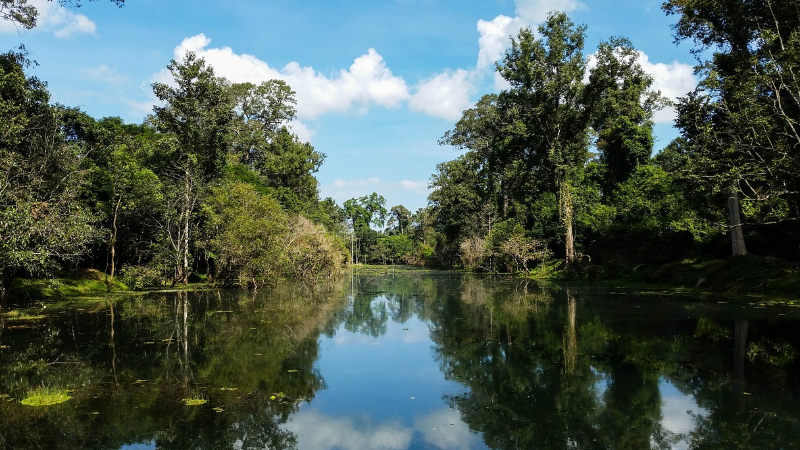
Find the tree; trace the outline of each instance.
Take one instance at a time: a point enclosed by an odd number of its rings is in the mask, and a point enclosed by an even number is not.
[[[698,68],[703,78],[697,89],[681,100],[678,106],[679,115],[677,124],[692,151],[687,155],[696,171],[694,175],[705,184],[712,193],[725,193],[727,198],[732,254],[736,256],[746,254],[741,212],[760,222],[777,222],[800,219],[798,200],[800,164],[800,82],[795,75],[800,67],[796,43],[800,42],[800,14],[796,2],[789,0],[730,0],[722,2],[670,0],[662,6],[667,13],[681,16],[674,28],[676,40],[694,40],[697,55],[711,55]],[[740,196],[747,202],[740,208]]]
[[[639,53],[626,38],[614,38],[601,43],[596,54],[596,65],[591,69],[587,91],[587,100],[593,113],[592,127],[597,136],[597,146],[601,153],[600,159],[605,169],[603,184],[604,197],[609,199],[615,186],[627,180],[638,166],[648,163],[653,148],[652,121],[653,113],[667,101],[657,92],[649,91],[653,81],[652,76],[646,74],[638,63]]]
[[[284,242],[288,232],[288,219],[277,202],[273,198],[258,193],[253,186],[239,182],[212,188],[208,197],[202,206],[206,229],[203,234],[208,237],[208,242],[204,244],[210,253],[214,255],[214,279],[223,284],[234,284],[255,289],[278,278],[283,273],[284,257]]]
[[[362,230],[369,229],[371,225],[382,229],[385,222],[387,212],[385,208],[386,202],[384,198],[376,193],[373,193],[368,196],[364,196],[357,199],[353,198],[344,202],[345,216],[349,219],[354,230]]]
[[[512,157],[508,160],[522,160],[527,168],[539,167],[541,174],[547,177],[558,197],[560,216],[564,227],[566,264],[572,263],[576,257],[574,230],[573,184],[576,172],[580,170],[588,158],[588,129],[591,116],[585,105],[583,79],[587,62],[582,53],[586,26],[577,26],[563,13],[549,14],[545,23],[538,28],[539,39],[529,28],[521,30],[497,67],[499,74],[511,85],[510,89],[502,92],[498,99],[499,108],[512,120],[504,131]]]
[[[355,261],[358,261],[358,255],[365,253],[367,259],[375,259],[375,253],[379,251],[378,244],[378,233],[370,227],[383,228],[386,218],[385,199],[376,193],[373,193],[368,196],[350,199],[343,203],[344,213],[352,228],[353,233],[351,236],[351,253]]]
[[[228,93],[222,80],[214,75],[214,70],[192,52],[187,52],[182,62],[172,60],[168,68],[174,78],[175,86],[162,83],[153,83],[155,96],[165,104],[154,108],[155,116],[153,120],[159,131],[173,135],[175,144],[170,158],[173,162],[168,171],[168,177],[172,179],[174,201],[177,211],[177,217],[166,225],[166,234],[173,251],[175,267],[174,282],[188,283],[190,240],[194,214],[199,194],[207,183],[219,177],[225,164],[231,128],[234,119],[232,98]]]
[[[110,197],[111,221],[111,231],[109,240],[110,256],[110,270],[108,280],[108,288],[111,289],[116,271],[118,231],[118,219],[131,217],[140,218],[157,208],[161,201],[161,183],[158,177],[149,169],[142,167],[127,146],[119,145],[111,152],[106,172]]]
[[[412,214],[408,209],[401,205],[391,207],[389,214],[390,217],[387,223],[387,227],[393,229],[398,233],[402,235],[406,233],[411,222]]]
[[[10,52],[0,56],[0,237],[0,294],[5,293],[12,276],[18,271],[33,273],[46,273],[58,268],[60,263],[77,261],[86,253],[89,244],[98,236],[93,225],[98,218],[79,200],[88,181],[89,170],[85,164],[85,149],[82,142],[68,132],[73,128],[69,122],[76,112],[59,105],[51,105],[46,84],[34,77],[27,77],[23,71],[28,62],[24,54]]]

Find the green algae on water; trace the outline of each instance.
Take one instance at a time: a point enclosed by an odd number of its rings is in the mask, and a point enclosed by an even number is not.
[[[65,402],[71,399],[67,390],[37,389],[28,393],[28,396],[20,402],[24,405],[38,407],[45,406],[49,406]]]

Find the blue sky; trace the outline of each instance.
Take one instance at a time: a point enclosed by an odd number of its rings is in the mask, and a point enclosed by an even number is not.
[[[687,44],[674,45],[670,25],[676,20],[660,11],[661,0],[461,0],[258,0],[233,2],[216,0],[128,0],[121,10],[108,1],[86,2],[80,9],[66,9],[45,0],[28,0],[41,10],[40,25],[31,31],[19,30],[7,23],[0,23],[0,48],[4,51],[24,44],[39,64],[33,73],[48,82],[54,101],[79,107],[95,117],[120,116],[128,123],[140,123],[155,104],[151,83],[169,79],[165,66],[192,49],[214,66],[218,74],[234,81],[258,82],[271,78],[284,78],[297,93],[298,121],[292,125],[297,134],[328,156],[318,175],[322,197],[332,196],[338,203],[376,191],[387,199],[387,207],[402,204],[413,211],[427,204],[427,185],[436,165],[459,155],[454,148],[437,146],[437,141],[480,96],[503,88],[493,70],[493,61],[499,59],[511,36],[522,26],[537,26],[552,10],[566,11],[576,23],[587,24],[586,55],[593,53],[599,42],[613,36],[627,36],[642,53],[643,67],[655,77],[656,87],[671,99],[690,91],[696,82],[691,71],[695,61]],[[671,125],[672,110],[658,113],[656,150],[663,147],[677,134]]]

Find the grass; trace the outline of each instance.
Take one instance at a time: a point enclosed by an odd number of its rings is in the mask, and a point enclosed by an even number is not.
[[[29,392],[27,397],[20,402],[24,405],[36,407],[49,406],[62,403],[71,400],[67,390],[59,390],[47,388],[41,388]]]
[[[12,282],[11,291],[12,295],[26,295],[32,298],[62,298],[75,297],[102,296],[108,294],[108,286],[106,280],[106,274],[94,269],[89,269],[68,277],[40,279],[17,278]],[[128,291],[127,286],[115,279],[111,292]]]

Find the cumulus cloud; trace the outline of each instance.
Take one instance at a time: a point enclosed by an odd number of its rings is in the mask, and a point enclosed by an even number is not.
[[[50,2],[46,0],[29,0],[29,4],[35,7],[39,13],[37,21],[37,30],[48,31],[52,31],[57,38],[66,38],[71,37],[77,34],[94,34],[96,31],[96,24],[82,14],[78,14],[68,9],[61,6],[56,2]],[[14,24],[3,20],[0,24],[0,33],[6,33],[17,32],[18,28]]]
[[[554,11],[571,12],[586,7],[582,3],[576,0],[515,0],[516,10],[516,16],[512,18],[504,15],[499,15],[490,21],[479,20],[477,26],[480,35],[477,69],[484,69],[491,66],[500,59],[510,44],[510,38],[515,35],[522,27],[535,27],[546,19],[548,13]]]
[[[307,66],[302,66],[297,62],[291,62],[281,69],[274,68],[254,56],[245,54],[237,54],[229,47],[209,48],[210,40],[203,34],[186,38],[174,50],[176,60],[181,60],[187,51],[193,51],[213,66],[217,74],[235,82],[251,82],[256,83],[270,79],[280,79],[285,81],[296,91],[298,116],[302,119],[313,119],[325,113],[353,110],[364,112],[372,106],[379,106],[387,108],[396,108],[409,98],[409,91],[404,79],[393,75],[383,58],[375,49],[370,48],[367,53],[356,58],[348,69],[343,69],[333,76],[326,76]],[[163,71],[155,76],[155,81],[161,81],[170,75]]]
[[[471,103],[470,97],[475,93],[476,87],[472,80],[474,76],[470,71],[459,69],[453,72],[445,72],[441,73],[421,82],[417,87],[416,93],[409,99],[409,106],[411,110],[423,112],[431,116],[443,118],[449,120],[457,120],[461,115],[462,111],[470,107]]]
[[[480,33],[479,44],[479,50],[477,66],[480,70],[491,66],[502,57],[503,54],[510,44],[510,38],[517,34],[518,30],[528,25],[528,23],[519,17],[512,18],[504,15],[500,15],[490,21],[478,20],[477,29]]]
[[[297,135],[301,142],[311,142],[313,137],[316,133],[305,124],[299,120],[296,119],[289,123],[289,128],[293,133]]]
[[[697,86],[697,80],[694,74],[693,66],[675,61],[667,64],[663,63],[654,63],[650,61],[648,56],[643,52],[639,51],[639,62],[643,70],[647,73],[653,76],[653,89],[660,91],[662,95],[674,102],[679,97],[684,96],[691,91]],[[675,108],[669,107],[657,112],[654,117],[655,123],[672,123],[676,115]]]

